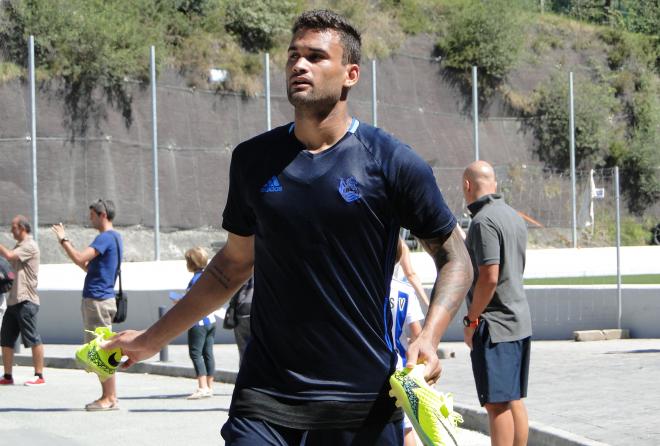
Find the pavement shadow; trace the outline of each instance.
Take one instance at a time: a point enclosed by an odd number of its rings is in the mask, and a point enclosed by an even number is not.
[[[201,408],[179,409],[131,409],[127,412],[144,413],[168,413],[201,412],[228,412],[229,410],[228,408],[218,407],[214,407],[210,408]]]
[[[640,350],[620,351],[615,351],[605,352],[605,354],[635,354],[656,353],[660,353],[660,349],[638,349]]]
[[[157,400],[180,399],[186,399],[191,394],[186,393],[184,394],[177,394],[161,395],[163,394],[155,395],[129,396],[120,396],[119,399],[122,400],[147,400],[152,399]],[[214,395],[215,397],[224,396],[232,396],[232,393],[215,393]]]
[[[9,407],[0,408],[0,413],[9,412],[85,412],[85,408],[41,408]]]

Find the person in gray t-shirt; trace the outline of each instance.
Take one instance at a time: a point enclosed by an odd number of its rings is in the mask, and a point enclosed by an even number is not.
[[[522,400],[527,394],[530,342],[532,332],[530,311],[523,287],[523,277],[527,236],[526,224],[516,211],[506,204],[501,195],[497,194],[497,183],[492,166],[485,161],[476,161],[467,167],[463,176],[463,191],[469,210],[473,217],[466,239],[475,272],[473,283],[466,300],[468,312],[463,321],[465,342],[470,347],[473,372],[480,402],[489,415],[490,434],[495,444],[526,445],[528,436],[528,421],[526,409]]]

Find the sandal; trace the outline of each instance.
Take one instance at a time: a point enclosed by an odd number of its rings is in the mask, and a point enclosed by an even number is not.
[[[102,405],[98,400],[85,405],[85,410],[88,411],[110,411],[119,410],[119,407],[117,402],[111,403],[110,405],[106,406]]]

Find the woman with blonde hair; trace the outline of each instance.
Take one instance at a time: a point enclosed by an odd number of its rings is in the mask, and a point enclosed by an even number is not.
[[[197,389],[187,399],[196,399],[205,398],[213,396],[213,385],[215,366],[214,354],[213,349],[216,326],[214,313],[212,313],[201,320],[188,330],[187,334],[189,351],[189,355],[193,363],[198,383]],[[195,247],[188,250],[185,254],[185,258],[188,271],[194,273],[187,287],[187,291],[189,291],[201,275],[208,262],[208,255],[205,249],[201,247]]]

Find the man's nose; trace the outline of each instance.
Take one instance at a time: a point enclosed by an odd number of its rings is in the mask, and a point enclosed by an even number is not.
[[[303,73],[307,71],[307,67],[308,61],[303,57],[299,57],[295,62],[292,67],[292,71],[295,73]]]

